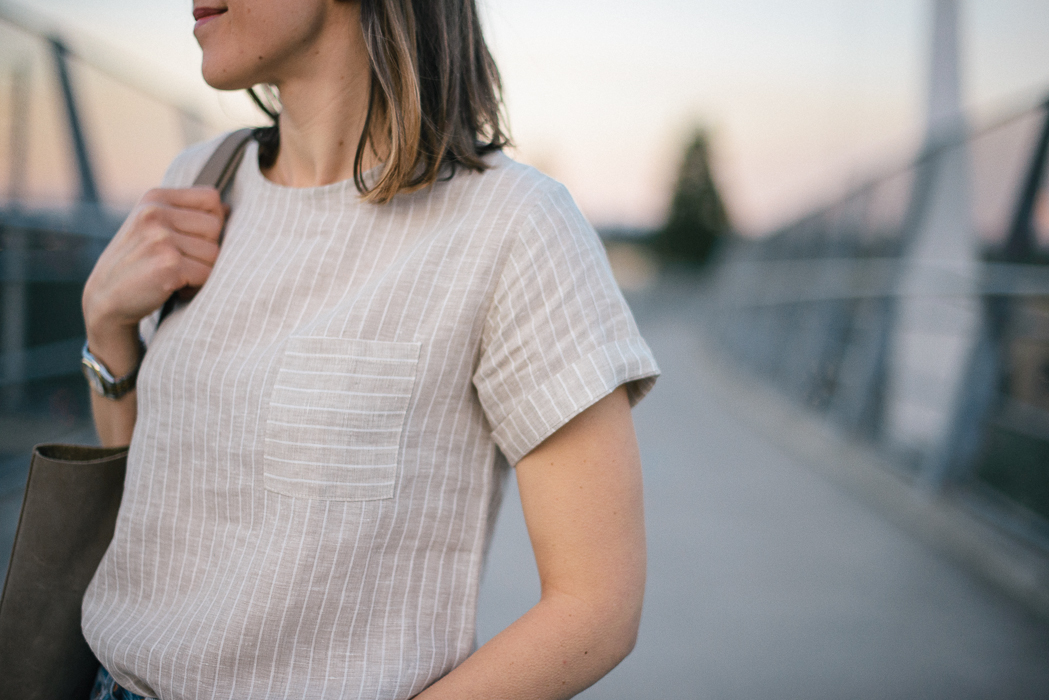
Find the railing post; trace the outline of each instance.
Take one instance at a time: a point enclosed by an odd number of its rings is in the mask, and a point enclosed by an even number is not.
[[[25,232],[11,227],[0,227],[3,253],[2,282],[3,297],[0,336],[0,355],[3,359],[0,374],[5,387],[3,398],[7,408],[14,409],[21,403],[25,366],[25,353],[26,327]],[[10,153],[8,193],[9,208],[20,209],[25,195],[29,108],[29,70],[25,64],[20,64],[12,71]]]
[[[1009,230],[1005,248],[1005,259],[1010,262],[1025,262],[1033,252],[1036,244],[1032,221],[1032,216],[1039,192],[1045,180],[1047,157],[1049,153],[1049,99],[1043,104],[1044,116],[1042,130],[1025,179]]]
[[[85,138],[68,68],[68,51],[60,39],[53,37],[49,39],[51,44],[67,115],[80,186],[80,202],[97,208],[101,202],[95,179],[88,148]]]
[[[3,226],[0,231],[3,235],[3,268],[0,272],[3,282],[2,332],[0,336],[0,349],[2,353],[2,378],[4,403],[8,409],[16,409],[21,402],[25,371],[26,307],[25,255],[26,239],[24,231]]]
[[[11,120],[8,173],[8,201],[10,207],[20,207],[25,196],[26,168],[28,149],[29,91],[29,67],[24,63],[15,67],[11,75]]]

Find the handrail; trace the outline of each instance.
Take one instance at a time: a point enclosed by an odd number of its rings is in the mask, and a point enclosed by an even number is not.
[[[943,297],[980,295],[1001,297],[1049,295],[1049,266],[1041,265],[981,262],[971,270],[959,270],[950,266],[925,265],[927,275],[921,288],[904,289],[899,285],[900,258],[823,258],[773,261],[741,261],[732,265],[731,278],[719,279],[718,304],[724,308],[766,307],[808,302],[916,296]],[[754,280],[763,280],[760,286],[752,284]]]
[[[703,313],[709,335],[738,363],[848,433],[871,444],[910,472],[921,489],[969,496],[994,487],[1018,509],[1032,508],[1028,524],[1016,523],[1015,532],[1049,551],[1049,501],[1020,486],[1030,478],[1049,485],[1049,470],[1044,470],[1049,444],[1049,250],[1039,248],[1034,233],[1046,223],[1033,215],[1049,195],[1049,100],[919,153],[909,165],[867,182],[841,198],[764,237],[730,244],[713,268]],[[998,508],[1000,520],[1011,517]]]
[[[179,81],[158,68],[149,67],[148,72],[144,70],[136,71],[134,67],[143,65],[140,58],[123,55],[118,50],[87,37],[82,32],[71,32],[39,13],[9,0],[0,0],[0,20],[8,23],[27,33],[44,40],[58,40],[65,46],[69,56],[98,70],[122,84],[173,108],[185,118],[204,126],[208,122],[193,99],[179,90],[174,90],[170,87]]]

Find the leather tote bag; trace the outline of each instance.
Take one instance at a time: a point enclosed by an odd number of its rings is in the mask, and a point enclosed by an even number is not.
[[[17,531],[0,603],[0,700],[66,700],[89,697],[99,665],[81,633],[81,612],[83,596],[111,540],[122,495],[128,449],[50,444],[34,448]],[[215,186],[225,199],[252,132],[248,128],[230,134],[216,149],[193,183]]]

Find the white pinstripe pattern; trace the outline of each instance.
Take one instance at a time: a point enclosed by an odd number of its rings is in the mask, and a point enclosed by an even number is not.
[[[462,661],[471,650],[479,576],[507,468],[579,412],[624,382],[634,403],[651,387],[658,370],[612,279],[600,243],[562,186],[498,154],[484,174],[466,173],[380,207],[360,202],[351,182],[298,190],[276,186],[261,176],[252,144],[236,179],[223,250],[208,282],[192,302],[174,312],[154,334],[148,318],[142,328],[151,345],[139,377],[139,411],[116,534],[84,600],[85,637],[119,683],[145,696],[218,700],[249,698],[409,698]],[[181,154],[165,178],[168,186],[186,186],[215,146],[214,141]]]

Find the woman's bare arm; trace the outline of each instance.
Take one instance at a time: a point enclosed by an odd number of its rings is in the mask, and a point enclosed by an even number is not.
[[[137,392],[132,390],[117,400],[103,397],[91,391],[91,404],[96,430],[102,445],[109,447],[128,445],[135,425],[137,413]],[[136,326],[129,334],[126,329],[112,329],[107,332],[97,328],[92,332],[88,331],[87,344],[92,353],[101,360],[115,377],[125,376],[137,364],[140,351]]]
[[[420,700],[514,699],[533,700],[571,697],[600,679],[632,650],[640,621],[646,566],[641,467],[626,391],[622,387],[572,420],[519,462],[516,469],[523,508],[539,572],[542,599],[522,617],[475,652],[462,664],[419,696]]]
[[[218,192],[209,186],[180,189],[154,189],[144,195],[102,253],[86,283],[82,301],[88,347],[116,378],[124,376],[138,364],[141,352],[138,339],[138,322],[161,306],[172,293],[185,287],[200,287],[208,277],[218,254],[218,238],[227,213]],[[92,394],[92,408],[97,431],[104,446],[117,446],[129,444],[137,413],[136,394],[132,391],[117,401]]]

